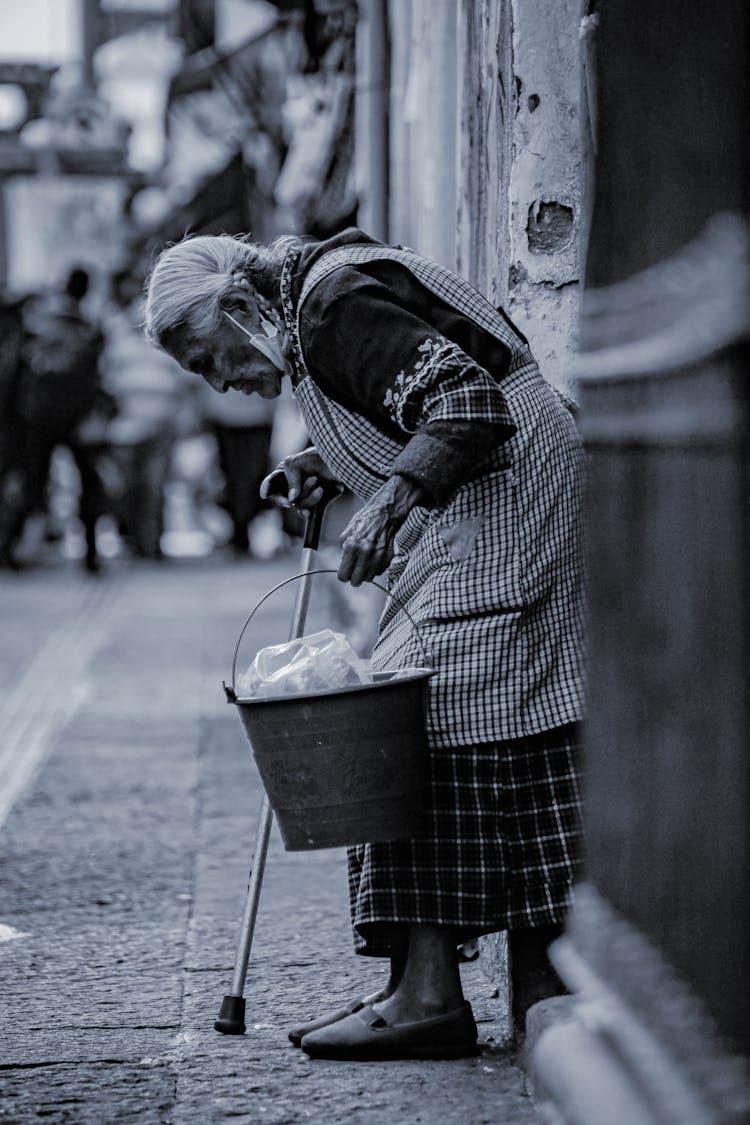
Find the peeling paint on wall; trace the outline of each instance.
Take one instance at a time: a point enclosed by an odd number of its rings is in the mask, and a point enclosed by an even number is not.
[[[458,269],[496,304],[502,303],[529,338],[546,378],[571,393],[571,370],[577,321],[583,173],[579,119],[579,28],[582,0],[461,0],[458,52],[461,119],[458,152]]]
[[[526,333],[547,379],[570,392],[570,374],[578,313],[579,242],[582,184],[582,163],[579,118],[579,40],[580,0],[508,0],[513,12],[513,88],[515,92],[515,112],[512,124],[512,154],[509,188],[509,224],[510,252],[508,310]]]
[[[574,213],[573,208],[557,201],[536,200],[529,208],[527,227],[527,242],[531,253],[547,254],[559,252],[570,244],[574,236],[575,230]]]

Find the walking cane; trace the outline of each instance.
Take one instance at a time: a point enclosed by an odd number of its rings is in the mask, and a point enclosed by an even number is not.
[[[241,1035],[246,1031],[244,991],[273,819],[273,815],[268,796],[264,793],[259,819],[244,911],[232,979],[231,992],[223,997],[218,1018],[214,1024],[215,1030],[223,1034]],[[301,581],[297,592],[289,635],[290,641],[303,635],[309,600],[314,559],[319,543],[325,509],[329,502],[337,498],[343,490],[341,484],[325,481],[323,495],[308,517],[301,558]],[[272,479],[269,493],[279,495],[286,493],[286,479],[280,470]]]

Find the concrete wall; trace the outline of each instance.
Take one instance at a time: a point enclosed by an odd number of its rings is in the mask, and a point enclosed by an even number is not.
[[[509,209],[509,188],[512,157],[514,100],[512,93],[512,24],[510,3],[505,0],[461,0],[458,15],[458,82],[460,122],[457,233],[457,265],[460,272],[498,305],[507,302],[510,271]]]
[[[456,28],[457,0],[390,0],[388,9],[391,53],[389,183],[389,239],[412,247],[454,268],[456,263],[456,156],[459,115],[456,86],[457,56]]]
[[[578,33],[580,0],[513,0],[513,76],[516,99],[510,184],[510,214],[511,268],[509,311],[532,340],[540,365],[551,380],[569,384],[579,297],[579,240],[582,174],[579,111],[580,82]]]
[[[579,31],[581,0],[387,0],[390,59],[387,183],[389,241],[405,243],[456,268],[496,303],[503,303],[530,339],[547,378],[570,389],[570,366],[578,304],[578,253],[583,175],[579,129]]]
[[[584,171],[580,134],[580,94],[579,31],[582,0],[461,0],[459,19],[461,118],[461,158],[459,162],[458,266],[472,282],[505,308],[528,336],[545,375],[553,383],[569,389],[579,298],[579,259]]]

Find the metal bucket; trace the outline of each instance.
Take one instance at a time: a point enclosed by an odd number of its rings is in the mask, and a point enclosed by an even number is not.
[[[232,689],[226,689],[228,699],[236,705],[287,851],[297,851],[393,840],[419,835],[423,825],[427,749],[424,720],[428,679],[434,674],[423,651],[424,666],[398,673],[375,673],[375,683],[311,694],[261,699],[240,699],[234,692],[236,658],[243,632],[263,601],[282,586],[303,576],[296,576],[274,588],[261,600],[248,618],[238,640],[232,670]]]

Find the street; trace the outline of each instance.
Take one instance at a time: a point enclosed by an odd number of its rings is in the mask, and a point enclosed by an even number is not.
[[[384,967],[376,961],[355,957],[350,946],[344,850],[286,853],[274,827],[247,983],[247,1033],[225,1038],[212,1029],[222,997],[229,987],[261,796],[252,756],[234,708],[225,704],[221,681],[230,677],[234,645],[245,618],[266,591],[295,571],[295,557],[279,561],[231,563],[216,558],[134,566],[115,559],[100,578],[87,578],[71,563],[0,574],[0,850],[0,972],[1,984],[0,1120],[21,1124],[41,1119],[69,1124],[249,1122],[468,1123],[519,1123],[537,1121],[517,1059],[509,1049],[504,1009],[480,960],[463,966],[464,984],[480,1028],[483,1052],[476,1058],[456,1061],[353,1064],[311,1061],[287,1042],[287,1027],[377,988]],[[259,646],[287,639],[293,583],[265,604],[247,639],[247,659]]]

